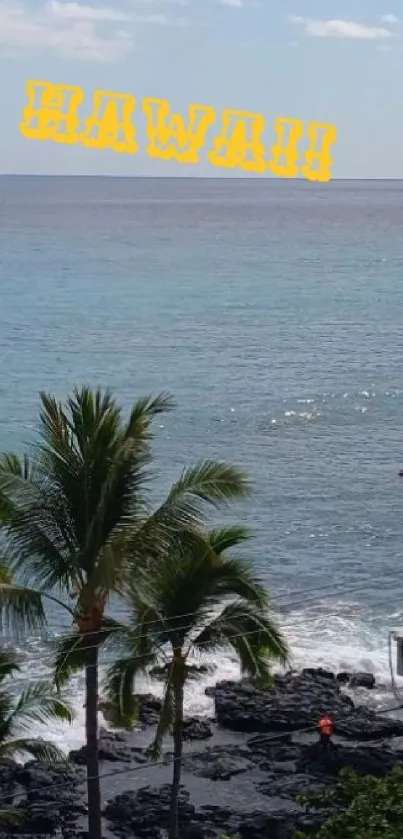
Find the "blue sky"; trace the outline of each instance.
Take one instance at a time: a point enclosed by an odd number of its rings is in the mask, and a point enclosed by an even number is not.
[[[134,94],[140,106],[142,97],[167,98],[176,112],[185,113],[190,102],[211,105],[220,113],[224,107],[258,112],[266,116],[268,145],[274,139],[273,120],[279,115],[335,123],[340,137],[334,149],[333,177],[403,178],[403,105],[401,95],[403,72],[403,0],[277,0],[75,0],[0,0],[0,99],[2,111],[0,142],[1,172],[133,175],[223,176],[225,172],[204,162],[194,167],[150,159],[145,152],[146,140],[141,110],[136,121],[140,151],[133,156],[24,139],[18,129],[26,99],[25,82],[31,78],[83,86],[89,102],[94,89],[101,88]]]

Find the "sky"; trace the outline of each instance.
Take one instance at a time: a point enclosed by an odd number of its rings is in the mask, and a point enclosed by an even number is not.
[[[0,173],[223,177],[230,173],[210,165],[203,151],[198,165],[153,159],[148,155],[145,118],[140,104],[146,96],[169,100],[172,111],[185,116],[191,102],[215,107],[218,121],[224,107],[263,114],[266,120],[265,139],[269,148],[275,141],[274,121],[279,116],[331,123],[337,127],[338,139],[332,150],[334,161],[331,175],[336,178],[403,178],[403,104],[401,98],[403,71],[403,0],[187,0],[0,0],[0,102],[1,106]],[[32,79],[83,87],[86,107],[90,113],[93,94],[97,88],[130,94],[136,98],[135,122],[139,149],[135,155],[46,141],[24,138],[19,128],[27,101],[26,82]],[[209,128],[207,149],[219,131]]]

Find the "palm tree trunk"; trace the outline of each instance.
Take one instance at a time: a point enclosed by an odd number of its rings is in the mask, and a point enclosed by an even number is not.
[[[87,781],[88,803],[88,817],[89,839],[102,839],[101,804],[99,773],[98,740],[98,648],[95,644],[88,649],[89,661],[86,670],[86,736],[87,758]]]
[[[174,690],[175,712],[173,731],[174,749],[174,758],[173,779],[171,791],[171,802],[169,832],[169,839],[178,839],[179,832],[178,815],[178,803],[182,763],[183,741],[183,710],[184,690],[183,677],[181,672],[176,677],[173,688]]]

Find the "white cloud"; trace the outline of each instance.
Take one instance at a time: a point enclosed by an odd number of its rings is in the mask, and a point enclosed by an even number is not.
[[[139,13],[138,3],[132,5],[132,12],[126,4],[122,10],[123,0],[119,0],[120,5],[115,5],[113,0],[106,6],[88,2],[81,3],[76,0],[41,0],[34,4],[32,0],[0,0],[0,51],[11,53],[42,49],[50,51],[60,56],[99,61],[107,61],[123,59],[132,49],[137,29],[143,24],[163,26],[184,26],[188,24],[187,19],[171,17],[158,11],[158,7],[151,13],[143,7],[145,14]]]
[[[89,22],[122,22],[130,20],[130,15],[118,9],[83,5],[77,2],[60,2],[60,0],[50,0],[47,4],[47,8],[50,14],[60,20],[82,21]]]
[[[48,11],[55,17],[61,20],[72,21],[84,21],[94,23],[134,22],[145,23],[154,23],[158,25],[174,25],[178,23],[178,19],[170,18],[164,13],[157,12],[149,14],[139,14],[136,10],[138,2],[132,4],[133,11],[129,12],[123,9],[103,6],[86,5],[76,2],[64,2],[61,0],[48,0],[47,5]],[[184,4],[185,0],[179,0],[180,5]],[[145,0],[140,0],[144,8]],[[151,4],[150,0],[146,0],[149,7]],[[179,25],[182,25],[182,19],[180,19]]]
[[[127,29],[109,27],[105,32],[105,26],[98,28],[95,22],[84,18],[62,18],[55,10],[55,6],[45,5],[40,9],[25,5],[19,0],[0,0],[0,49],[12,52],[43,48],[65,57],[75,57],[93,60],[107,61],[123,57],[131,50],[133,33]]]
[[[395,24],[399,23],[399,19],[393,14],[386,14],[381,16],[381,22],[389,24]]]
[[[324,38],[359,39],[371,40],[380,39],[387,39],[393,36],[391,31],[385,27],[371,26],[351,21],[341,20],[337,19],[331,20],[315,20],[293,16],[290,16],[290,21],[296,24],[301,24],[306,34],[312,37]]]
[[[220,0],[221,5],[222,5],[235,8],[240,8],[244,6],[243,0]]]
[[[172,18],[163,13],[156,13],[154,14],[149,14],[145,15],[134,14],[131,16],[131,20],[140,24],[151,24],[165,26],[186,27],[192,24],[187,18]]]

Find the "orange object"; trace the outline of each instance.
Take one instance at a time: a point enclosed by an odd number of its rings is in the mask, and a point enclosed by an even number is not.
[[[331,718],[323,715],[319,721],[319,728],[321,733],[327,736],[331,736],[333,733],[333,722]]]

